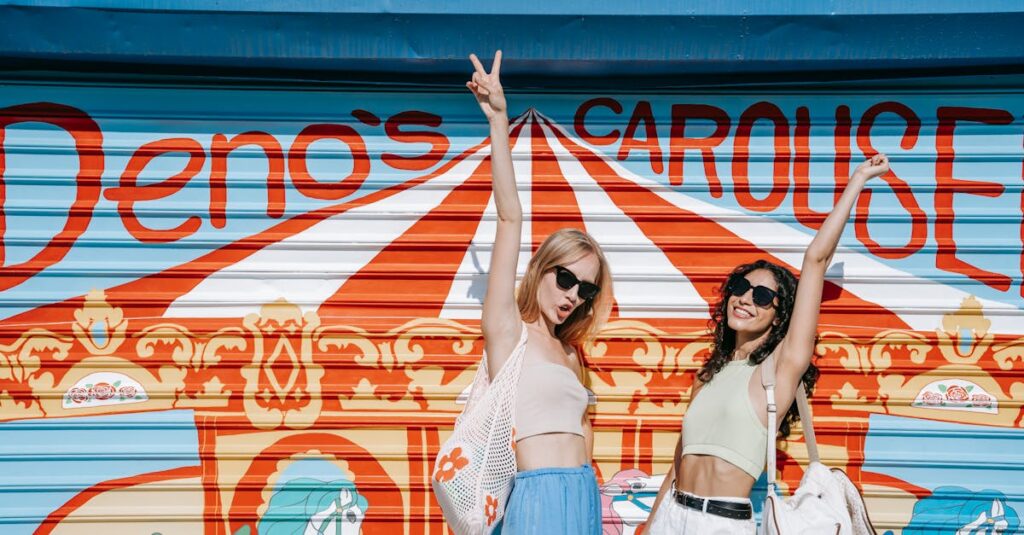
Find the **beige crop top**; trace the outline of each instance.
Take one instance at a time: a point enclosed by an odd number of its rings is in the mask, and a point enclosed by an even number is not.
[[[756,480],[764,470],[768,431],[755,411],[748,390],[749,381],[757,367],[744,360],[735,360],[728,363],[709,382],[705,384],[691,402],[684,416],[682,433],[683,455],[692,454],[711,455],[722,459],[740,468]]]
[[[515,431],[516,441],[540,434],[551,433],[567,433],[583,436],[582,419],[589,403],[588,391],[569,368],[555,363],[524,360],[521,369],[516,400]]]

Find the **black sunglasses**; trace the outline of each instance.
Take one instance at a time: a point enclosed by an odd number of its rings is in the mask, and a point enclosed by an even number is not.
[[[749,280],[743,276],[735,275],[729,279],[726,290],[733,296],[739,297],[744,295],[753,288],[752,300],[754,304],[762,308],[766,308],[772,305],[778,294],[775,290],[762,285],[752,286]]]
[[[600,287],[592,283],[579,280],[574,273],[561,266],[555,266],[556,274],[556,284],[563,290],[567,291],[571,289],[575,286],[579,285],[578,296],[585,300],[592,300],[600,291]]]

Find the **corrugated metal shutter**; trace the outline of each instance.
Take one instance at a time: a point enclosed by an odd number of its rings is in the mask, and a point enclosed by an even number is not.
[[[0,522],[4,533],[94,532],[100,524],[133,533],[289,533],[346,525],[342,532],[432,534],[445,532],[429,487],[433,458],[451,426],[481,349],[478,319],[494,225],[484,124],[470,98],[462,92],[34,83],[0,85],[3,195],[3,267],[0,330],[0,446],[5,465]],[[643,519],[671,456],[694,370],[708,349],[704,330],[715,288],[735,264],[763,257],[794,267],[853,164],[876,149],[892,155],[893,174],[871,183],[833,261],[821,322],[821,379],[813,399],[824,461],[843,468],[863,487],[878,527],[908,534],[936,529],[1021,530],[1024,327],[1022,308],[1022,155],[1024,96],[1021,91],[977,92],[966,79],[958,90],[881,92],[828,90],[644,95],[514,94],[514,155],[526,213],[524,254],[557,227],[585,227],[603,244],[614,272],[616,312],[600,340],[588,347],[599,474],[607,533],[633,533]],[[798,433],[786,448],[781,472],[790,486],[798,480],[807,456]]]

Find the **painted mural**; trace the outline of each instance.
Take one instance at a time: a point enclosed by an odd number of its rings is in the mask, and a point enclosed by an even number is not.
[[[489,143],[472,99],[460,92],[367,92],[314,89],[0,84],[0,447],[6,468],[0,475],[0,533],[92,533],[115,522],[122,534],[442,534],[447,532],[429,487],[433,459],[451,427],[482,350],[478,318],[496,217],[489,184]],[[824,372],[812,399],[822,459],[845,469],[865,493],[872,516],[885,533],[1019,533],[1024,512],[1024,252],[1024,94],[961,92],[877,94],[815,93],[640,95],[511,94],[513,156],[527,222],[521,247],[527,252],[560,226],[584,227],[602,242],[616,281],[614,315],[600,337],[585,348],[594,394],[595,459],[607,535],[639,534],[666,470],[694,374],[709,345],[704,330],[717,283],[733,265],[763,257],[798,269],[802,252],[858,159],[877,150],[890,154],[893,170],[863,193],[826,282],[817,364]],[[784,485],[798,482],[807,453],[798,432],[779,451]]]

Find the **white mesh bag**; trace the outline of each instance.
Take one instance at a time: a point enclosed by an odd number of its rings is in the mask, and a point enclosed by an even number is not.
[[[455,535],[478,535],[491,533],[503,516],[517,468],[514,444],[514,424],[517,388],[527,339],[527,329],[523,323],[520,340],[492,382],[488,380],[487,358],[484,354],[474,379],[466,406],[458,417],[452,434],[441,447],[435,462],[431,482],[433,490],[448,523]]]

